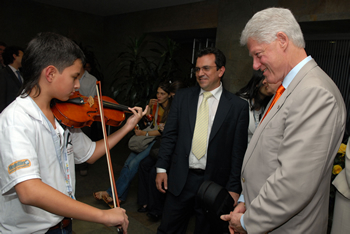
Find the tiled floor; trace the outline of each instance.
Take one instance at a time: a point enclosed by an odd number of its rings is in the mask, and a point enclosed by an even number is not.
[[[108,209],[109,207],[102,201],[98,201],[93,198],[92,194],[97,191],[106,190],[110,185],[107,166],[107,162],[104,156],[92,165],[89,165],[88,174],[87,176],[83,177],[79,175],[79,170],[77,170],[76,181],[77,179],[76,188],[76,198],[80,201],[101,209]],[[121,206],[126,209],[129,220],[129,224],[128,233],[133,234],[148,234],[155,233],[161,221],[155,222],[150,220],[146,214],[137,212],[138,207],[137,200],[137,187],[138,183],[137,174],[131,184],[127,199]],[[103,225],[94,223],[77,220],[73,220],[73,230],[75,234],[86,234],[109,233],[118,233],[114,228],[108,228]],[[125,138],[115,147],[111,151],[113,167],[115,174],[115,179],[117,179],[123,164],[130,152],[127,146],[127,138]],[[192,219],[189,225],[187,233],[193,233],[194,221]]]

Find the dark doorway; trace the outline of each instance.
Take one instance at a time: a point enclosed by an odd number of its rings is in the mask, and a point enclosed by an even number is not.
[[[189,81],[188,84],[191,85],[195,85],[195,80],[192,74],[191,70],[195,61],[195,55],[198,50],[199,49],[210,46],[215,47],[216,32],[216,28],[209,28],[205,29],[185,30],[175,31],[157,32],[149,33],[152,37],[167,38],[167,37],[171,39],[180,44],[180,48],[178,52],[179,56],[177,59],[178,64],[181,69],[181,76],[185,76],[183,78]]]
[[[334,21],[305,22],[300,23],[302,29],[305,36],[307,54],[312,56],[321,68],[331,77],[338,87],[343,96],[347,110],[350,108],[350,20],[338,20]]]

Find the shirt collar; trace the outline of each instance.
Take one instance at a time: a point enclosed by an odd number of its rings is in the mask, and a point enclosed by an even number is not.
[[[284,79],[282,83],[283,87],[286,89],[295,77],[297,74],[305,64],[311,60],[312,60],[312,57],[310,56],[308,56],[295,66],[287,75]]]
[[[23,108],[24,112],[30,116],[34,119],[41,122],[49,131],[50,129],[46,121],[44,121],[44,115],[40,108],[37,105],[33,99],[29,96],[23,98],[19,96],[16,100],[17,100],[18,105],[19,105]]]
[[[222,82],[221,81],[219,87],[215,88],[215,89],[210,91],[214,97],[215,99],[219,100],[221,96],[223,88],[222,86]],[[205,92],[208,92],[202,89],[201,90],[199,95],[201,95]]]
[[[19,71],[13,67],[14,66],[8,65],[8,66],[17,76],[16,71]]]

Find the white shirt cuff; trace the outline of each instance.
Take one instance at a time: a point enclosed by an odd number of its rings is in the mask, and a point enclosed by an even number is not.
[[[243,214],[240,219],[241,226],[242,226],[245,231],[246,231],[246,228],[244,224],[244,219],[243,221],[244,214]]]
[[[237,203],[244,202],[245,202],[244,197],[244,196],[245,195],[241,194],[237,202]]]
[[[159,173],[166,173],[166,169],[160,168],[156,168],[158,174]]]

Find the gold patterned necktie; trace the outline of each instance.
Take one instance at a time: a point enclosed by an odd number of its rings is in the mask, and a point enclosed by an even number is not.
[[[276,93],[270,105],[263,118],[260,122],[261,123],[266,116],[273,106],[277,101],[283,93],[285,90],[285,88],[281,85],[280,85],[276,92]]]
[[[198,160],[204,156],[206,151],[207,145],[208,128],[209,118],[209,111],[208,98],[212,96],[212,92],[204,92],[203,95],[203,99],[201,104],[198,110],[193,138],[192,149],[193,154],[196,156]]]

